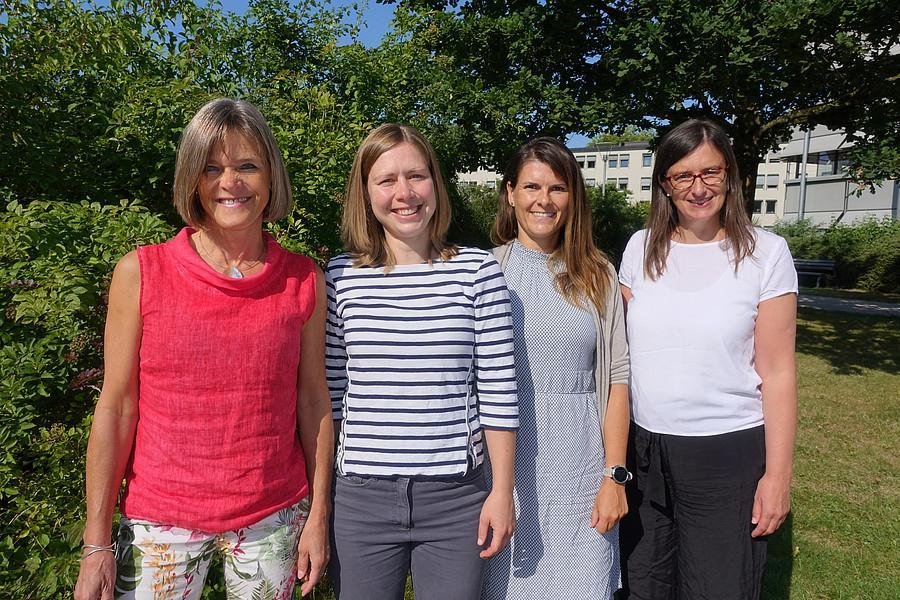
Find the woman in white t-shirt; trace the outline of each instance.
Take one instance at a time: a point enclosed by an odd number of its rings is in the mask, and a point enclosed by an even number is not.
[[[797,277],[785,240],[752,225],[744,209],[741,178],[728,136],[717,124],[694,119],[672,129],[658,146],[653,174],[653,195],[648,227],[632,236],[624,253],[619,279],[627,307],[627,330],[631,356],[632,443],[635,477],[629,488],[630,513],[622,523],[621,538],[625,583],[631,599],[758,599],[766,555],[766,537],[778,529],[788,513],[796,419],[795,337]]]

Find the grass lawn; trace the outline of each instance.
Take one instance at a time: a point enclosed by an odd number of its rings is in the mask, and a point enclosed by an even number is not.
[[[798,321],[798,362],[800,413],[793,492],[793,513],[782,529],[770,540],[770,555],[763,596],[767,600],[890,600],[900,597],[900,320],[801,309]],[[317,600],[332,600],[330,590],[321,589],[311,596]],[[551,590],[547,598],[563,597]]]
[[[900,396],[900,321],[894,319],[802,310],[798,322],[798,362],[800,415],[794,478],[792,520],[770,541],[770,558],[764,597],[770,600],[787,599],[895,599],[900,591]]]

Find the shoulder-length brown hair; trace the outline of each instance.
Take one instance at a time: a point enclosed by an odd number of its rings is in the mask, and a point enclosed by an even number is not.
[[[220,97],[205,104],[194,116],[183,131],[177,154],[173,192],[173,203],[184,222],[194,228],[201,226],[205,216],[197,190],[201,176],[211,153],[215,147],[224,143],[226,137],[231,134],[239,134],[254,145],[264,161],[270,177],[270,197],[263,216],[264,221],[274,222],[286,216],[291,209],[292,199],[290,184],[280,151],[265,118],[255,106],[245,101]]]
[[[503,244],[517,237],[518,229],[514,208],[509,201],[509,190],[517,185],[520,172],[526,161],[537,161],[546,165],[564,181],[569,192],[569,206],[556,248],[550,257],[550,264],[556,273],[555,282],[560,292],[569,303],[583,308],[585,297],[595,306],[601,316],[605,313],[607,295],[612,282],[609,275],[609,261],[603,252],[598,249],[593,240],[592,231],[592,216],[581,171],[573,154],[563,143],[553,137],[537,137],[522,145],[515,153],[506,166],[498,200],[498,209],[491,235],[493,243]]]
[[[678,212],[663,187],[669,168],[704,143],[710,143],[726,160],[725,199],[719,214],[720,223],[724,229],[736,271],[742,259],[753,254],[756,242],[751,222],[745,210],[740,175],[730,139],[722,127],[708,120],[691,119],[673,128],[662,138],[656,152],[652,178],[652,195],[645,250],[644,269],[645,275],[654,281],[664,273],[671,240],[678,226]]]
[[[433,250],[445,261],[457,254],[457,248],[445,241],[451,218],[451,205],[435,152],[427,140],[415,129],[407,125],[388,123],[375,128],[363,141],[355,156],[348,182],[341,224],[341,236],[346,251],[352,256],[354,266],[393,267],[397,262],[386,242],[384,228],[374,215],[371,209],[367,186],[369,174],[373,165],[381,155],[402,143],[408,143],[415,147],[426,159],[432,180],[436,203],[435,211],[429,223],[430,239]]]

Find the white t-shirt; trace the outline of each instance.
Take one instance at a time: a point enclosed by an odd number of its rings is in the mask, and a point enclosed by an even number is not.
[[[671,243],[664,274],[655,281],[645,277],[643,266],[646,229],[634,234],[626,247],[619,273],[620,282],[631,289],[632,299],[628,304],[626,322],[631,361],[632,418],[638,425],[652,432],[689,436],[714,435],[746,429],[763,424],[760,378],[754,367],[754,331],[759,303],[784,294],[797,292],[797,276],[787,244],[781,237],[755,227],[757,240],[754,254],[742,261],[736,274],[724,242],[692,244]]]

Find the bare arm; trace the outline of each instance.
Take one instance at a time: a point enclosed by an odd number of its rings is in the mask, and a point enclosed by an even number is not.
[[[603,427],[604,447],[606,466],[624,465],[626,461],[626,451],[630,419],[627,384],[614,384],[610,386],[609,399]],[[628,511],[624,485],[617,484],[608,477],[604,477],[597,495],[591,517],[591,525],[600,533],[607,533]]]
[[[477,545],[482,546],[486,543],[489,528],[491,532],[490,545],[479,553],[481,558],[488,558],[495,555],[506,546],[515,528],[515,512],[513,500],[515,445],[516,434],[515,430],[491,429],[483,429],[491,464],[492,488],[482,508],[479,524]]]
[[[325,335],[326,297],[324,275],[317,267],[316,305],[312,315],[303,328],[300,365],[298,371],[298,387],[297,414],[301,443],[305,456],[311,496],[311,510],[299,543],[298,574],[302,582],[301,591],[304,595],[310,592],[323,574],[329,558],[329,527],[331,486],[333,462],[333,431],[330,399],[325,374]]]
[[[762,394],[766,455],[766,471],[757,486],[751,522],[756,526],[752,532],[753,537],[769,535],[778,529],[789,512],[793,453],[796,430],[797,412],[797,396],[795,354],[796,316],[797,294],[790,293],[760,302],[755,329],[755,367],[762,380]]]
[[[140,295],[140,270],[137,252],[133,251],[121,259],[115,268],[109,292],[109,305],[104,338],[104,379],[101,393],[95,409],[87,453],[86,477],[87,517],[83,539],[86,544],[109,545],[110,541],[113,514],[128,458],[133,445],[137,420],[139,349],[141,336]],[[75,592],[75,600],[112,599],[115,579],[115,561],[112,552],[96,552],[82,561]]]

